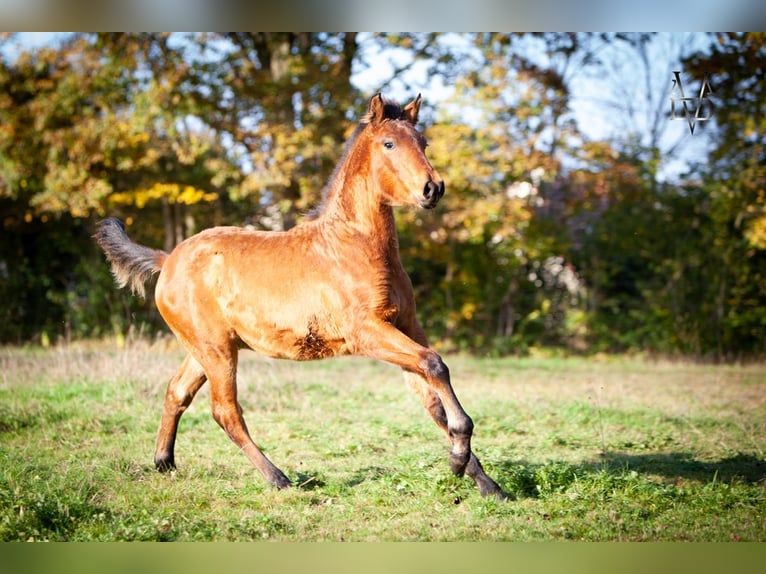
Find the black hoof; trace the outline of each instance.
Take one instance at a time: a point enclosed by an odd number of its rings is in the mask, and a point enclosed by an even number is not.
[[[283,474],[280,472],[276,474],[269,478],[268,482],[274,487],[280,490],[288,488],[292,486],[291,481]]]
[[[494,481],[486,477],[486,481],[477,482],[482,497],[495,496],[499,501],[512,500]]]
[[[163,456],[155,458],[155,466],[158,471],[162,473],[168,472],[176,469],[176,465],[172,456]]]
[[[466,468],[466,472],[475,482],[479,489],[482,496],[486,497],[494,495],[499,500],[507,500],[512,499],[500,488],[498,484],[485,473],[481,464],[476,456],[472,455]]]

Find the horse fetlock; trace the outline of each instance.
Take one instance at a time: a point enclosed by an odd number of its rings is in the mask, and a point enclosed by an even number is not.
[[[448,424],[448,430],[449,436],[453,443],[464,442],[468,443],[473,433],[474,425],[472,419],[467,415],[458,421],[450,421]]]
[[[450,451],[449,460],[451,470],[456,476],[461,477],[465,474],[466,468],[470,459],[471,452],[470,449],[466,451],[456,451],[454,448]]]

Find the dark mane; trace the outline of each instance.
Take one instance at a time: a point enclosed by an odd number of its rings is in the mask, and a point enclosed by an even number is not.
[[[394,101],[383,98],[383,116],[380,120],[398,120],[403,118],[403,109],[401,105]],[[360,125],[367,125],[371,119],[369,111],[360,119]]]
[[[360,120],[354,131],[345,144],[342,155],[321,193],[320,200],[317,205],[306,212],[304,219],[308,221],[317,219],[323,212],[330,193],[333,188],[340,172],[345,165],[349,152],[354,146],[359,136],[365,128],[369,125],[371,118],[368,111]],[[403,118],[403,108],[399,103],[384,98],[383,116],[381,120],[398,120]]]

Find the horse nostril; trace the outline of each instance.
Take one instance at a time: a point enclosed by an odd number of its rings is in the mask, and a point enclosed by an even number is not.
[[[445,182],[441,181],[437,184],[436,182],[429,180],[425,185],[423,194],[425,199],[429,201],[436,201],[441,198],[444,192],[444,183]]]

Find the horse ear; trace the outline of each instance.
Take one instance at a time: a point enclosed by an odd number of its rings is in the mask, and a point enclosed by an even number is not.
[[[384,105],[383,98],[380,92],[378,92],[370,99],[368,110],[364,118],[364,123],[374,123],[383,119],[384,109]]]
[[[406,105],[403,111],[403,118],[414,126],[417,124],[420,106],[422,101],[421,94],[419,94],[413,101]]]

